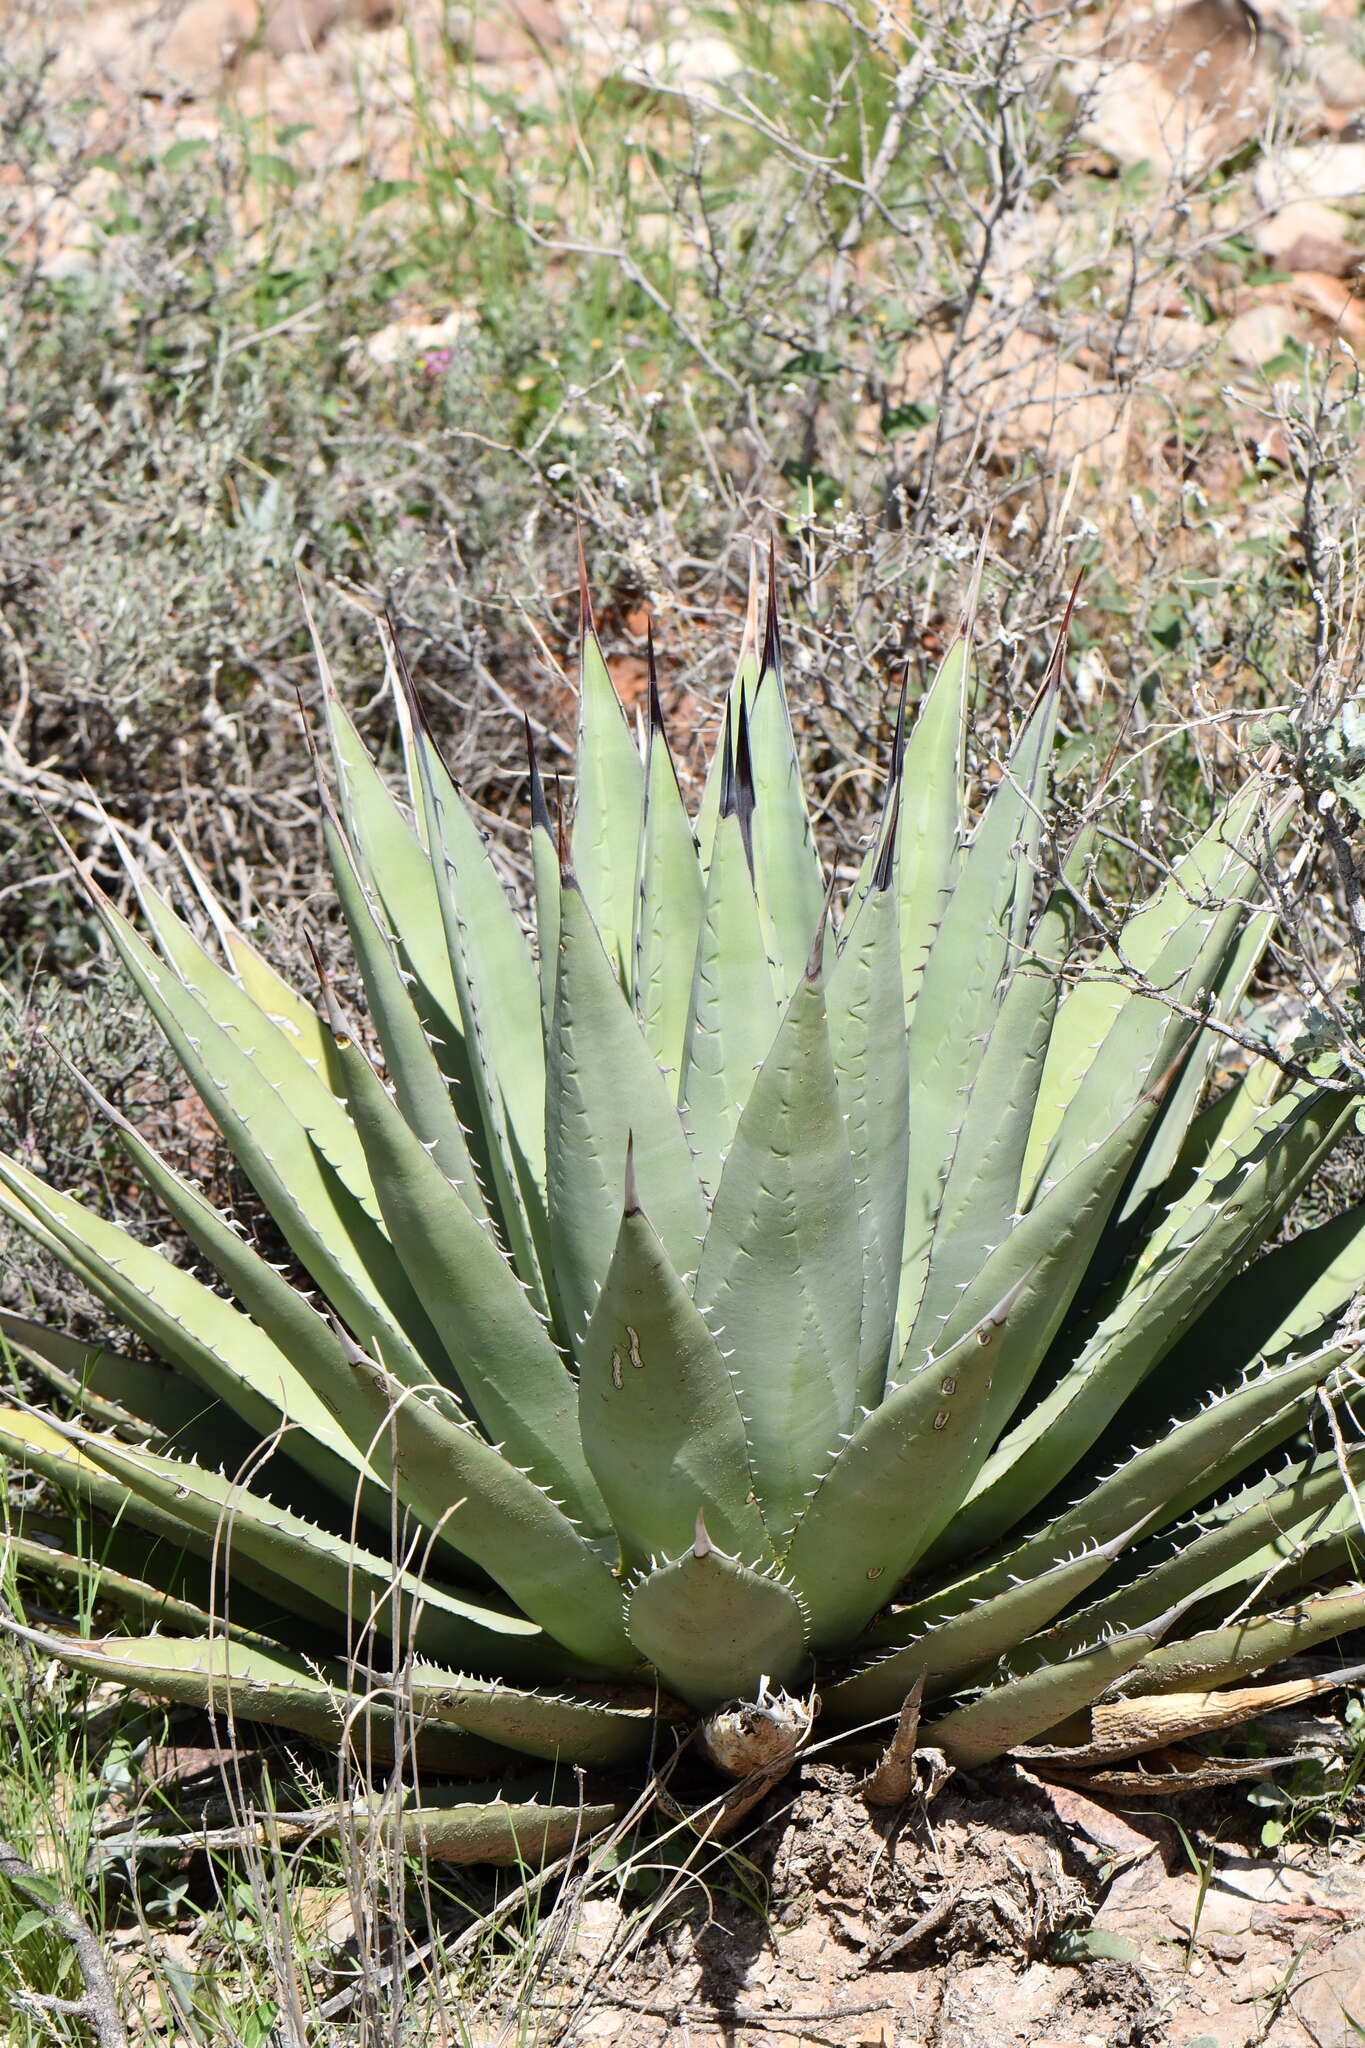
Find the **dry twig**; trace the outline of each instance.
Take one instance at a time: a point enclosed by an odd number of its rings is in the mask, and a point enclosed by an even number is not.
[[[83,1998],[71,2000],[27,1990],[25,2000],[48,2011],[87,2020],[94,2026],[100,2048],[128,2048],[128,2039],[120,2018],[114,1984],[97,1940],[85,1922],[68,1903],[51,1900],[45,1880],[12,1845],[0,1837],[0,1874],[17,1886],[73,1948],[85,1988]]]

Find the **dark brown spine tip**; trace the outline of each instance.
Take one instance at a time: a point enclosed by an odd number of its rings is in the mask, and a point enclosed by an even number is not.
[[[555,778],[556,811],[555,822],[555,840],[561,878],[572,878],[571,857],[562,782],[557,772]]]
[[[580,633],[585,641],[590,634],[595,634],[595,623],[589,587],[581,517],[576,517],[577,558],[579,582],[580,622]]]
[[[1160,1104],[1171,1090],[1185,1065],[1188,1055],[1198,1033],[1198,1027],[1194,1027],[1164,1071],[1145,1092],[1145,1099],[1153,1103]]]
[[[553,842],[555,835],[543,784],[529,715],[524,715],[524,728],[527,753],[532,823],[533,829],[543,830]]]
[[[352,1035],[347,1027],[334,994],[318,948],[311,932],[305,927],[303,931],[303,937],[318,979],[326,1022],[334,1038],[343,1042],[349,1042]]]
[[[748,707],[742,689],[737,714],[734,774],[735,790],[735,808],[751,873],[754,866],[752,824],[756,806],[756,786],[754,778],[750,738]]]
[[[734,762],[734,752],[731,720],[727,712],[724,729],[719,800],[719,814],[722,819],[735,815],[737,807]]]
[[[872,886],[875,891],[883,893],[891,887],[895,869],[895,856],[900,814],[900,790],[898,782],[892,788],[890,805],[885,827],[882,846],[873,872]]]
[[[1069,594],[1055,641],[1042,688],[1039,693],[1039,700],[1059,688],[1074,613],[1076,609],[1085,572],[1083,567],[1077,574]]]
[[[395,668],[406,699],[412,712],[415,722],[424,727],[426,723],[424,711],[398,634],[397,623],[390,609],[386,606],[383,615],[394,659]]]
[[[414,733],[422,737],[453,786],[459,786],[451,772],[436,739],[398,636],[396,623],[391,612],[386,607],[384,615],[397,674],[412,721]],[[421,770],[424,776],[429,772],[424,762]]]
[[[346,846],[348,857],[354,867],[354,855],[350,847],[344,822],[323,780],[319,766],[317,776],[317,795],[325,826],[329,826]]]
[[[813,984],[821,981],[824,971],[825,942],[832,907],[834,885],[832,881],[826,891],[821,910],[804,970],[806,980]]]
[[[769,571],[763,651],[760,672],[763,677],[770,673],[781,677],[781,652],[777,592],[777,562],[775,540],[769,537]]]
[[[316,791],[325,813],[335,818],[336,812],[326,783],[321,757],[304,706],[301,693],[297,693],[301,729],[313,772]]]
[[[657,734],[667,739],[663,710],[658,688],[657,662],[651,617],[647,622],[648,708],[651,734]]]
[[[1140,701],[1140,686],[1130,697],[1118,726],[1113,743],[1102,766],[1087,806],[1088,811],[1110,781],[1123,748],[1126,744]]]
[[[902,681],[893,733],[888,785],[893,789],[898,782],[902,773],[905,755],[908,702],[908,671]]]
[[[627,1217],[642,1214],[636,1171],[633,1132],[628,1132],[625,1165],[624,1190],[624,1213]]]
[[[695,1558],[702,1559],[711,1554],[715,1547],[707,1531],[704,1520],[704,1509],[699,1505],[696,1517],[692,1553]]]

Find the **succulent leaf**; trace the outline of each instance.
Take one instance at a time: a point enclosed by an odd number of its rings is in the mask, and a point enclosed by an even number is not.
[[[776,969],[779,1000],[785,1002],[795,990],[806,963],[826,894],[807,809],[784,681],[774,579],[769,588],[767,629],[760,677],[748,702],[746,738],[754,791],[752,842],[754,879],[768,954]]]
[[[260,1437],[284,1427],[297,1430],[296,1454],[327,1484],[351,1486],[366,1471],[366,1461],[297,1367],[254,1322],[168,1258],[43,1184],[15,1161],[0,1155],[0,1209],[57,1252],[113,1310],[209,1393],[240,1414]]]
[[[410,1378],[421,1379],[439,1363],[440,1347],[374,1209],[360,1204],[277,1089],[190,990],[164,968],[113,906],[105,906],[104,921],[122,961],[297,1259],[365,1342],[383,1334],[391,1358]]]
[[[1125,1697],[1140,1697],[1161,1692],[1214,1686],[1233,1681],[1310,1650],[1325,1641],[1357,1631],[1365,1617],[1365,1587],[1357,1585],[1335,1593],[1306,1600],[1280,1612],[1246,1617],[1151,1651],[1118,1682]]]
[[[786,1584],[713,1547],[699,1516],[695,1541],[679,1558],[654,1568],[631,1589],[627,1620],[633,1643],[671,1689],[694,1706],[705,1710],[754,1691],[753,1672],[781,1687],[799,1677],[807,1660],[801,1603]]]
[[[892,786],[899,794],[894,871],[901,930],[902,984],[909,1019],[918,995],[922,974],[949,893],[958,872],[969,826],[964,784],[964,752],[972,661],[970,631],[964,623],[949,649],[934,680],[921,701],[910,733],[892,767]]]
[[[473,1215],[482,1219],[488,1215],[485,1197],[455,1105],[448,1076],[439,1063],[430,1034],[412,1000],[389,935],[370,896],[347,839],[334,818],[324,813],[323,828],[333,879],[394,1094],[403,1118]],[[319,1059],[325,1057],[326,1039],[319,1044]]]
[[[669,746],[653,668],[653,641],[650,637],[650,711],[633,964],[633,1000],[650,1051],[665,1076],[681,1077],[697,950],[705,902],[705,887],[697,847]]]
[[[827,1651],[863,1624],[884,1605],[887,1587],[903,1579],[944,1513],[944,1496],[952,1494],[980,1429],[986,1398],[1001,1355],[1013,1338],[1012,1320],[1025,1286],[1021,1280],[960,1338],[925,1363],[862,1419],[821,1477],[801,1515],[783,1563],[794,1575],[810,1610],[812,1642]]]
[[[400,671],[396,700],[408,726],[409,754],[415,768],[415,800],[422,820],[458,1003],[487,1182],[508,1247],[541,1312],[550,1306],[541,1253],[547,1246],[544,1099],[545,1052],[537,1021],[537,975],[526,940],[472,818],[429,735],[406,671]]]
[[[702,1193],[676,1107],[605,952],[583,896],[572,876],[566,876],[562,887],[555,1011],[547,1070],[547,1141],[556,1281],[572,1343],[580,1341],[607,1274],[616,1238],[627,1150],[631,1148],[638,1192],[676,1268],[684,1273],[694,1271],[705,1226]]]
[[[630,1188],[607,1278],[582,1345],[578,1396],[584,1449],[630,1560],[638,1566],[654,1554],[679,1554],[690,1538],[699,1504],[721,1549],[771,1561],[764,1523],[757,1508],[737,1384],[704,1320]]]
[[[644,769],[607,668],[587,604],[585,586],[582,611],[578,777],[572,837],[573,867],[613,969],[623,989],[633,987],[635,903],[644,794]]]
[[[978,1697],[929,1724],[924,1739],[942,1751],[952,1763],[970,1769],[1031,1741],[1065,1720],[1134,1667],[1159,1639],[1162,1625],[1156,1622],[1151,1628],[1102,1640],[1066,1659],[1050,1661],[1029,1674],[983,1691]]]
[[[17,1354],[88,1421],[117,1429],[126,1439],[154,1441],[161,1448],[184,1448],[189,1455],[197,1455],[197,1446],[210,1444],[225,1461],[239,1460],[260,1441],[233,1409],[209,1395],[161,1360],[132,1358],[98,1343],[77,1339],[0,1309],[0,1344]]]
[[[727,790],[717,822],[698,938],[683,1042],[679,1102],[702,1185],[713,1195],[739,1119],[776,1035],[780,1017],[753,878],[749,847],[731,794]]]
[[[1041,1501],[1091,1447],[1125,1401],[1192,1322],[1230,1272],[1275,1227],[1304,1183],[1351,1123],[1355,1112],[1349,1095],[1298,1082],[1259,1116],[1249,1130],[1214,1153],[1147,1242],[1132,1273],[1118,1282],[1071,1366],[1004,1439],[987,1462],[952,1533],[958,1555],[982,1546]]]
[[[96,1642],[23,1630],[22,1634],[70,1667],[101,1680],[120,1682],[169,1701],[292,1728],[334,1746],[347,1730],[363,1733],[381,1754],[393,1748],[395,1716],[382,1694],[357,1717],[350,1684],[340,1669],[319,1668],[280,1649],[269,1651],[219,1635],[205,1638],[161,1636],[114,1638]],[[437,1767],[465,1773],[496,1768],[501,1759],[498,1747],[450,1728],[426,1744],[430,1761]]]
[[[852,1422],[858,1397],[863,1245],[856,1186],[830,1041],[822,964],[812,956],[740,1118],[721,1177],[697,1272],[696,1299],[736,1377],[751,1451],[755,1489],[771,1538],[777,1543],[795,1520],[823,1457]]]
[[[1010,972],[1023,953],[1035,887],[1046,807],[1046,783],[1057,714],[1057,690],[1050,682],[1028,719],[966,851],[918,979],[910,1030],[910,1120],[912,1137],[898,1327],[909,1331],[928,1285],[934,1229],[943,1197],[944,1180]]]
[[[828,983],[827,999],[831,1048],[846,1124],[860,1220],[863,1252],[863,1284],[858,1391],[860,1405],[873,1405],[883,1395],[894,1332],[904,1227],[909,1155],[909,1074],[900,952],[900,928],[889,857],[880,867],[862,911],[842,943]]]
[[[1150,900],[1123,924],[1121,956],[1106,946],[1091,962],[1063,1005],[1050,1044],[1024,1171],[1025,1185],[1035,1186],[1069,1119],[1064,1157],[1095,1138],[1096,1124],[1106,1117],[1116,1074],[1133,1072],[1144,1033],[1160,1037],[1167,1012],[1162,996],[1188,1001],[1193,991],[1210,985],[1209,954],[1216,958],[1233,943],[1257,884],[1252,835],[1264,793],[1255,778],[1246,785],[1171,872]],[[1154,994],[1133,987],[1133,977],[1144,977]],[[1115,1038],[1113,1030],[1120,1019],[1127,1020],[1127,1033]]]
[[[588,1539],[562,1507],[475,1431],[438,1387],[411,1391],[390,1377],[379,1364],[357,1353],[352,1361],[357,1381],[371,1402],[376,1443],[388,1437],[396,1488],[403,1502],[445,1544],[481,1565],[530,1619],[554,1626],[547,1632],[573,1654],[614,1674],[633,1663],[622,1622],[622,1593],[611,1563]]]
[[[327,667],[325,651],[313,636],[323,684],[322,697],[347,848],[394,941],[397,966],[410,993],[415,1015],[449,1088],[462,1127],[476,1130],[478,1117],[453,970],[451,966],[433,867],[408,817],[403,814],[340,700]]]
[[[123,1483],[132,1497],[197,1532],[210,1548],[217,1540],[282,1584],[292,1586],[330,1615],[349,1617],[363,1635],[373,1631],[406,1642],[410,1634],[428,1655],[498,1661],[501,1646],[490,1637],[535,1637],[536,1627],[511,1607],[471,1599],[441,1586],[430,1574],[413,1575],[356,1542],[340,1543],[334,1535],[254,1491],[248,1482],[83,1431],[74,1440],[83,1457]]]
[[[531,1302],[490,1231],[472,1213],[403,1116],[358,1046],[338,1028],[328,1047],[327,1068],[340,1097],[346,1101],[366,1151],[385,1224],[394,1243],[403,1245],[406,1268],[450,1362],[446,1381],[513,1462],[525,1469],[597,1534],[607,1532],[605,1509],[582,1454],[573,1382]]]

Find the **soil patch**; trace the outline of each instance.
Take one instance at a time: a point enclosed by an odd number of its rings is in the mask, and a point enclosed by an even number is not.
[[[1195,1872],[1180,1830],[1166,1816],[1053,1788],[1011,1767],[950,1783],[894,1813],[871,1814],[844,1771],[815,1765],[774,1796],[745,1841],[710,1851],[692,1878],[667,1883],[654,1919],[595,1900],[582,1909],[572,1965],[542,2011],[546,2039],[558,2044],[617,2043],[648,2048],[912,2048],[987,2048],[987,2044],[1084,2048],[1169,2043],[1175,2048],[1347,2048],[1365,2015],[1365,1846],[1350,1839],[1270,1857],[1237,1842],[1255,1831],[1235,1794],[1223,1793],[1221,1813],[1179,1813],[1190,1844],[1210,1859],[1208,1882]]]

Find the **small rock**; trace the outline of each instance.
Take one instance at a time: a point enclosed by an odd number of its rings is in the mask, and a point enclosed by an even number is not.
[[[467,309],[457,308],[438,321],[400,320],[388,324],[364,340],[354,339],[348,351],[353,361],[358,358],[376,367],[390,368],[399,363],[424,358],[436,364],[461,343],[475,323],[475,315]]]
[[[1361,263],[1361,252],[1349,241],[1350,221],[1345,213],[1316,200],[1294,200],[1255,224],[1251,232],[1256,248],[1280,268],[1287,270],[1313,269],[1341,276],[1350,275]]]
[[[1296,324],[1292,307],[1269,301],[1248,308],[1234,317],[1224,333],[1224,347],[1230,358],[1248,367],[1260,368],[1282,353],[1295,334]]]
[[[325,40],[334,29],[347,28],[375,31],[398,21],[404,12],[404,0],[270,0],[264,24],[265,47],[275,56],[310,50]]]
[[[1210,1889],[1205,1895],[1202,1910],[1199,1909],[1195,1885],[1191,1879],[1185,1898],[1168,1908],[1168,1916],[1173,1926],[1187,1939],[1194,1931],[1196,1943],[1205,1935],[1234,1936],[1245,1935],[1250,1929],[1259,1904],[1254,1900]]]
[[[1245,0],[1192,0],[1174,12],[1124,24],[1105,37],[1096,51],[1077,59],[1062,86],[1083,113],[1082,138],[1122,165],[1150,164],[1157,177],[1187,176],[1210,166],[1257,132],[1268,110],[1271,42]]]
[[[356,1936],[354,1902],[347,1888],[304,1886],[295,1896],[294,1907],[299,1926],[311,1943],[333,1952],[342,1948]]]
[[[1199,1934],[1199,1946],[1221,1961],[1240,1962],[1246,1955],[1249,1936],[1206,1932],[1201,1919]]]
[[[151,88],[165,83],[191,99],[216,95],[245,54],[259,48],[272,59],[312,51],[340,26],[379,27],[401,11],[402,0],[267,0],[263,8],[259,0],[188,0],[163,34],[158,20],[136,40],[145,51],[145,83]]]
[[[1255,1964],[1239,1975],[1237,1983],[1231,1994],[1233,2002],[1245,2004],[1267,1999],[1273,1996],[1283,1982],[1286,1967],[1275,1963]]]
[[[1365,1935],[1358,1931],[1342,1936],[1324,1955],[1314,1954],[1291,1981],[1290,2006],[1311,2039],[1321,2044],[1321,2048],[1348,2048],[1359,2039],[1358,2029],[1350,2023],[1365,2014]]]
[[[645,46],[636,60],[626,66],[623,74],[628,81],[648,86],[665,85],[681,91],[707,92],[731,79],[742,67],[742,59],[732,43],[718,36],[690,36],[683,38],[657,41]]]
[[[1255,196],[1264,207],[1282,208],[1291,201],[1305,199],[1324,201],[1353,199],[1365,195],[1365,142],[1323,141],[1290,147],[1266,158],[1258,167],[1254,179]]]
[[[447,7],[443,19],[445,38],[454,49],[482,64],[515,65],[533,58],[538,46],[556,47],[564,40],[564,30],[557,10],[545,0],[513,0],[495,12],[482,5]]]
[[[251,42],[261,18],[253,0],[191,0],[178,15],[162,41],[151,53],[150,70],[193,99],[211,95],[219,89],[231,68]]]
[[[1329,274],[1312,271],[1294,272],[1293,291],[1297,302],[1325,322],[1333,338],[1339,337],[1358,354],[1365,351],[1365,308],[1345,281]]]
[[[1344,45],[1340,35],[1330,33],[1330,29],[1323,39],[1305,50],[1305,68],[1324,105],[1335,112],[1350,112],[1365,105],[1365,68]],[[1345,24],[1335,23],[1329,28],[1341,29]]]

